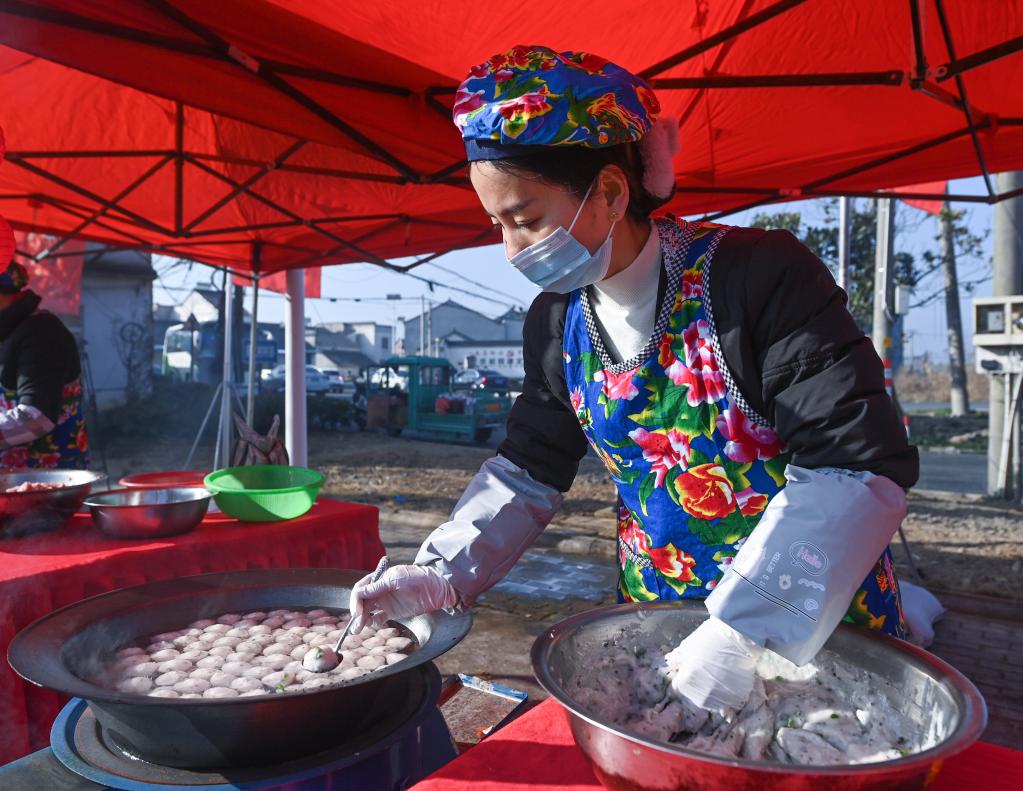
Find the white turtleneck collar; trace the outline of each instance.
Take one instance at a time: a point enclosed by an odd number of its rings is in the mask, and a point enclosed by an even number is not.
[[[590,292],[591,307],[604,332],[607,351],[618,361],[630,360],[643,349],[650,337],[656,320],[657,307],[656,303],[662,255],[656,226],[651,220],[651,231],[648,239],[633,262],[620,272],[595,284]]]

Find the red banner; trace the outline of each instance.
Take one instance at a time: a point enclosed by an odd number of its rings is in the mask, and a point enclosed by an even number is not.
[[[321,267],[308,267],[304,269],[305,296],[309,298],[321,298]],[[281,271],[260,277],[260,288],[280,293],[286,293],[286,271]],[[235,275],[233,279],[234,285],[249,287],[253,284],[250,278]]]
[[[935,194],[944,193],[947,188],[947,181],[942,181],[899,187],[891,191],[895,193],[926,193]],[[940,215],[944,200],[910,199],[900,198],[904,203],[931,214]]]
[[[80,312],[81,285],[83,261],[82,253],[85,249],[85,242],[73,238],[61,246],[59,251],[64,255],[37,261],[32,257],[49,248],[57,239],[51,236],[29,232],[15,231],[16,257],[26,268],[29,278],[28,287],[42,297],[42,307],[54,313],[78,316]]]

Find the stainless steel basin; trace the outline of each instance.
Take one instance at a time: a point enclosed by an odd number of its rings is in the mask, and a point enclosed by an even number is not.
[[[599,713],[585,710],[568,692],[568,681],[598,658],[608,642],[628,632],[630,643],[656,652],[662,645],[676,645],[708,616],[702,603],[658,603],[626,604],[589,611],[561,621],[537,639],[532,648],[532,666],[539,683],[567,709],[573,735],[601,782],[608,788],[653,791],[744,789],[826,789],[832,791],[851,789],[915,789],[925,787],[949,757],[965,749],[979,737],[986,724],[986,706],[978,691],[962,674],[933,655],[906,642],[850,626],[840,626],[825,646],[853,664],[892,681],[900,696],[893,704],[924,732],[935,735],[934,747],[895,760],[847,766],[803,766],[720,757],[664,742],[650,740],[601,719]]]
[[[191,487],[162,489],[144,489],[132,488],[115,490],[91,496],[83,502],[90,509],[94,523],[105,534],[113,538],[124,539],[147,539],[182,534],[195,529],[206,514],[212,495],[207,490]]]

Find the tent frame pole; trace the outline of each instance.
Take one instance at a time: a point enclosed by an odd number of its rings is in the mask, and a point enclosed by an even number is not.
[[[291,464],[297,466],[308,466],[307,440],[305,356],[305,315],[304,298],[305,274],[304,269],[288,269],[286,275],[287,309],[285,313],[285,442]]]
[[[247,424],[252,427],[254,417],[256,354],[258,335],[258,308],[260,283],[261,243],[257,242],[253,244],[253,256],[252,261],[253,271],[252,294],[250,312],[250,339],[248,359],[247,384],[246,419]]]

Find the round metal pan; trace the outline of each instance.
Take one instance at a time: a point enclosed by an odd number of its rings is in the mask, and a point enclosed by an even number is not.
[[[31,624],[12,640],[7,657],[14,670],[29,682],[87,700],[109,739],[130,755],[154,763],[176,767],[203,768],[258,765],[289,760],[326,749],[379,722],[409,695],[407,671],[436,658],[461,641],[471,628],[471,614],[432,613],[398,621],[416,637],[420,647],[404,661],[339,687],[270,696],[217,699],[163,699],[125,694],[89,683],[116,650],[145,636],[181,628],[191,621],[230,612],[280,608],[345,610],[351,588],[365,572],[328,569],[280,569],[215,573],[146,584],[92,597],[59,610]]]

